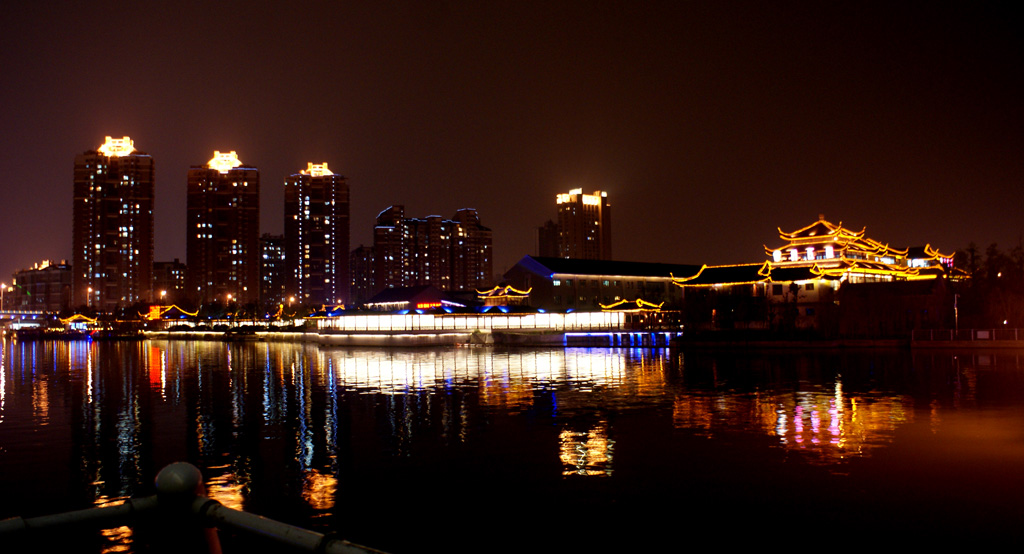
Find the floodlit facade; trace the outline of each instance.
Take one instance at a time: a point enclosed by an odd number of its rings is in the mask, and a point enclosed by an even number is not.
[[[321,164],[308,163],[307,168],[287,178],[285,182],[285,218],[284,222],[286,249],[286,295],[293,296],[302,304],[343,304],[349,302],[349,187],[345,177],[331,172],[326,162]]]
[[[561,193],[556,196],[556,203],[558,211],[558,256],[562,258],[612,260],[611,217],[611,209],[606,192],[596,191],[592,194],[584,194],[582,189],[574,189],[566,193]]]
[[[197,302],[236,302],[244,304],[257,301],[259,296],[259,174],[258,168],[242,164],[235,151],[223,153],[215,151],[214,156],[206,165],[190,167],[188,174],[187,205],[187,293]]]
[[[117,139],[108,136],[99,148],[76,155],[74,172],[72,301],[75,306],[84,305],[105,311],[152,300],[154,170],[154,163],[151,156],[135,149],[133,140],[128,136]]]

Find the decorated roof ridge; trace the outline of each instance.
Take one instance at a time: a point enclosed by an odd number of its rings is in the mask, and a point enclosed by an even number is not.
[[[707,264],[703,264],[698,272],[688,277],[677,277],[672,273],[670,271],[670,277],[676,281],[683,281],[695,279],[701,275],[705,269],[731,268],[738,267],[745,267],[756,266],[763,267],[765,262],[756,262],[752,263],[730,264],[708,266]]]
[[[931,260],[935,260],[939,258],[953,258],[954,254],[945,254],[941,253],[938,249],[931,247],[930,243],[926,243],[923,249],[925,254],[929,256]],[[910,250],[908,247],[908,252]]]
[[[63,324],[67,324],[73,322],[80,321],[84,321],[90,323],[97,323],[97,318],[91,318],[82,314],[74,314],[66,318],[60,318],[59,321]]]
[[[921,269],[931,270],[935,267],[918,268],[920,267],[900,267],[880,262],[861,260],[844,260],[845,263],[834,267],[818,268],[819,274],[823,277],[840,277],[852,272],[888,275],[896,274],[902,277],[911,279],[918,278],[930,278],[921,274]]]
[[[764,276],[766,281],[772,281],[772,272],[776,269],[782,270],[799,269],[806,269],[812,276],[819,277],[823,276],[825,274],[824,270],[820,267],[816,261],[809,266],[804,265],[797,267],[792,266],[788,264],[776,266],[773,262],[767,260],[761,270],[759,270],[759,274]]]
[[[700,270],[695,274],[689,277],[675,277],[673,273],[674,272],[670,272],[670,277],[674,282],[678,281],[683,282],[695,279],[699,277],[704,271],[704,270],[708,268],[707,264],[702,264]]]
[[[823,244],[830,243],[843,245],[854,244],[870,245],[870,247],[875,248],[879,245],[883,245],[879,241],[859,235],[819,235],[821,236],[799,237],[788,239],[787,245],[800,245]]]
[[[674,264],[643,262],[629,262],[623,261],[544,257],[528,255],[522,258],[517,265],[537,274],[552,277],[556,275],[588,275],[614,277],[636,277],[667,278],[674,273],[688,273],[698,271],[699,266],[692,264]]]
[[[345,303],[337,304],[338,303],[330,304],[322,303],[319,309],[314,309],[307,317],[311,319],[322,319],[330,316],[331,312],[336,313],[345,309]]]
[[[682,278],[673,276],[673,284],[681,287],[686,286],[710,286],[728,284],[748,284],[766,281],[765,273],[765,269],[769,262],[762,262],[759,263],[710,266],[704,265],[700,272],[692,276]],[[704,274],[705,270],[732,269],[741,269],[744,268],[749,269],[758,268],[752,273],[760,278],[749,280],[707,283],[694,283]]]
[[[153,305],[147,313],[139,312],[139,316],[148,319],[152,320],[160,318],[168,312],[175,308],[182,313],[191,317],[195,317],[199,314],[197,309],[196,312],[189,312],[176,305],[173,304],[168,306]]]
[[[790,232],[783,231],[781,227],[777,227],[781,238],[788,239],[815,237],[821,236],[816,233],[802,237],[800,236],[818,226],[824,227],[826,231],[824,236],[837,235],[844,232],[852,236],[861,236],[866,232],[866,227],[859,232],[852,231],[843,227],[841,221],[836,225],[826,220],[821,215],[818,220],[800,229]]]
[[[879,256],[888,255],[905,257],[909,253],[909,248],[899,249],[867,237],[857,237],[845,240],[839,237],[833,237],[829,240],[821,240],[822,238],[829,239],[829,236],[823,237],[804,237],[800,239],[795,239],[787,244],[774,248],[763,245],[766,254],[770,255],[777,251],[786,251],[793,248],[802,249],[812,244],[816,245],[824,243],[836,245],[836,250],[848,250],[859,251]]]
[[[664,304],[664,301],[658,304],[651,303],[638,297],[635,301],[623,299],[619,301],[608,305],[598,303],[602,310],[611,310],[618,309],[622,306],[628,304],[636,304],[636,310],[642,310],[646,309],[655,310],[660,310]]]
[[[502,295],[507,296],[511,293],[516,295],[525,296],[529,295],[532,291],[532,287],[525,291],[519,290],[509,285],[504,286],[496,285],[491,289],[484,291],[476,290],[477,295],[481,297],[485,297]]]
[[[780,239],[788,241],[788,246],[793,247],[810,243],[818,243],[830,240],[837,244],[844,244],[847,248],[851,246],[860,247],[866,252],[874,253],[879,255],[886,254],[898,256],[907,256],[912,248],[898,248],[866,236],[866,227],[862,228],[859,232],[844,228],[841,221],[837,226],[821,217],[818,221],[792,232],[785,232],[779,227]],[[952,254],[943,254],[929,245],[925,246],[925,251],[932,260],[940,257],[952,257]],[[807,234],[817,226],[822,226],[827,232],[822,234],[814,233]],[[765,253],[772,253],[775,249],[771,249],[765,245]],[[781,251],[785,246],[776,248]]]

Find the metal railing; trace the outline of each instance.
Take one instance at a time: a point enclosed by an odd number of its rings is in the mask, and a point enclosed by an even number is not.
[[[991,328],[987,329],[964,329],[952,330],[946,329],[924,330],[912,330],[912,341],[919,342],[945,342],[954,341],[977,342],[1008,341],[1019,341],[1024,340],[1024,330],[1013,328]]]
[[[58,514],[30,518],[14,517],[0,521],[0,536],[4,539],[24,536],[31,533],[75,526],[105,529],[140,521],[144,517],[169,516],[191,520],[198,526],[231,530],[269,539],[281,544],[312,552],[331,554],[385,554],[381,551],[354,544],[338,538],[224,506],[219,502],[200,494],[203,490],[201,472],[191,464],[179,462],[167,466],[160,471],[156,479],[157,495],[130,499],[121,505],[92,508]],[[218,554],[221,550],[218,537],[215,532],[206,532],[204,539],[209,552]]]

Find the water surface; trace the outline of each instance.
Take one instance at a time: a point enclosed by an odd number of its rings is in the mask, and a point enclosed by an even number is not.
[[[134,343],[2,343],[0,359],[0,517],[27,516],[115,503],[131,496],[151,494],[153,478],[162,466],[181,459],[201,467],[209,494],[226,504],[397,553],[443,548],[453,552],[570,551],[616,547],[666,549],[699,548],[710,538],[724,546],[891,546],[986,545],[1021,541],[1024,485],[1024,361],[1019,353],[872,351],[714,353],[615,349],[346,349],[282,343],[150,342]],[[152,531],[123,527],[77,539],[89,551],[148,551],[155,542]],[[252,545],[225,535],[228,550]]]

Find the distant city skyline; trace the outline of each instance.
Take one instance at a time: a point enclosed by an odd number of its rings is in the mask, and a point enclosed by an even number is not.
[[[72,166],[74,156],[106,136],[130,136],[155,159],[154,260],[185,259],[187,169],[214,150],[238,152],[261,171],[260,233],[283,234],[284,179],[310,160],[327,160],[351,185],[351,245],[370,244],[375,213],[398,202],[414,214],[449,214],[474,207],[494,233],[494,273],[499,274],[535,249],[536,227],[550,218],[551,195],[576,188],[607,191],[615,201],[615,259],[671,263],[739,263],[759,254],[749,240],[802,224],[820,213],[849,227],[867,226],[900,248],[928,242],[944,251],[995,242],[1008,251],[1024,232],[1019,206],[1024,205],[1024,123],[1021,21],[1007,6],[912,3],[733,5],[652,2],[645,5],[523,2],[507,5],[398,3],[390,5],[201,3],[186,1],[170,5],[97,3],[86,9],[76,4],[13,3],[0,21],[0,63],[9,77],[0,86],[2,141],[0,160],[0,221],[5,221],[0,277],[44,260],[72,259]],[[98,56],[116,59],[116,77],[85,61]]]

